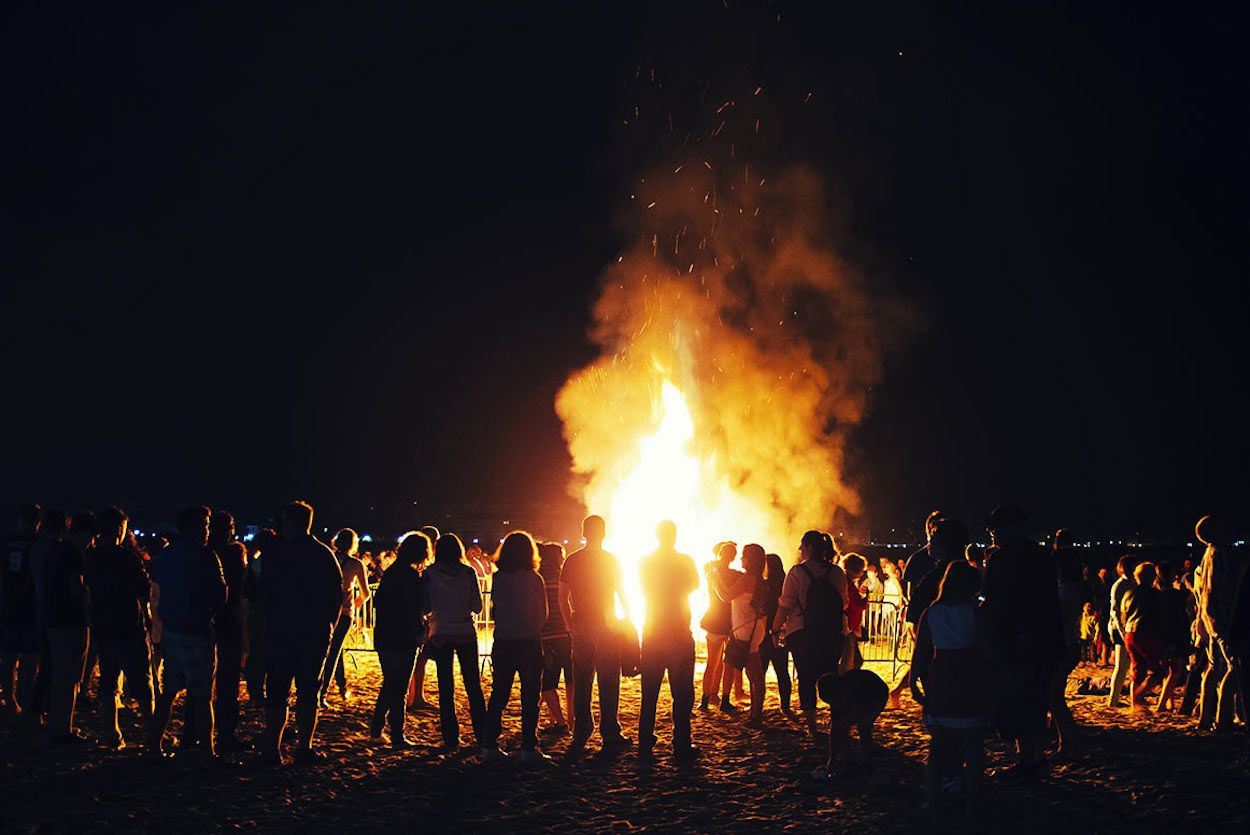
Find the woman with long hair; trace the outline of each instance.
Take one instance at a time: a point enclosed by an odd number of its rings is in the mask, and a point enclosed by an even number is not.
[[[815,739],[820,736],[817,726],[817,681],[823,674],[837,672],[845,638],[846,622],[844,607],[847,596],[845,572],[835,563],[836,550],[828,534],[812,530],[803,535],[799,548],[799,561],[786,576],[773,626],[780,639],[793,653],[798,676],[800,705],[809,734]]]
[[[553,722],[543,732],[561,736],[569,732],[572,725],[572,691],[573,685],[571,635],[559,606],[559,580],[565,557],[565,549],[560,543],[546,542],[538,546],[539,560],[539,572],[544,581],[548,614],[540,634],[543,663],[541,698],[547,709],[548,718]],[[558,688],[562,674],[565,684],[567,712],[561,703]]]
[[[389,718],[391,746],[396,749],[411,748],[411,743],[404,737],[405,699],[408,684],[414,669],[418,652],[426,637],[425,615],[429,609],[422,574],[431,557],[430,540],[422,533],[414,531],[406,535],[399,544],[395,560],[383,575],[373,601],[375,613],[374,642],[383,678],[370,724],[370,736],[378,740]]]
[[[925,775],[929,814],[936,816],[943,778],[962,767],[966,809],[973,813],[979,799],[984,767],[984,735],[992,717],[991,678],[985,643],[985,626],[977,603],[982,581],[978,570],[966,561],[956,559],[947,565],[935,600],[920,617],[910,672],[910,683],[915,700],[923,706],[923,721],[931,734]]]
[[[727,672],[723,660],[724,649],[731,631],[732,619],[730,603],[724,592],[726,585],[734,580],[737,574],[729,567],[738,552],[734,542],[721,542],[714,549],[716,558],[705,566],[709,601],[708,608],[699,624],[706,632],[707,663],[703,679],[703,692],[700,706],[702,710],[709,710],[711,701],[721,689],[720,709],[727,712],[735,710],[729,698],[733,676]]]
[[[767,632],[760,648],[761,670],[766,675],[771,666],[777,679],[780,710],[786,716],[792,715],[790,704],[792,688],[792,683],[789,671],[789,651],[785,646],[779,645],[772,628],[777,611],[785,575],[785,570],[781,557],[776,554],[766,554],[764,613]]]
[[[521,530],[508,533],[499,547],[492,589],[494,621],[494,639],[492,651],[493,681],[487,716],[487,732],[482,751],[484,762],[504,757],[497,743],[502,730],[502,716],[510,696],[514,676],[520,677],[522,731],[521,762],[534,763],[548,760],[547,756],[537,749],[537,727],[540,704],[542,668],[541,632],[549,614],[544,581],[537,571],[537,548],[531,535]]]
[[[763,548],[757,544],[748,544],[742,551],[744,571],[730,582],[723,590],[731,605],[731,632],[726,646],[725,665],[735,671],[744,671],[750,683],[750,708],[747,719],[748,726],[757,727],[761,725],[765,685],[760,653],[766,630],[766,620],[764,614],[764,602],[767,596],[764,581],[766,556]]]
[[[469,705],[474,737],[480,746],[486,739],[485,718],[485,704],[480,682],[475,615],[482,611],[482,600],[475,572],[466,564],[463,542],[454,534],[443,534],[436,543],[433,564],[423,573],[430,611],[429,628],[429,641],[438,679],[440,727],[445,749],[450,753],[459,747],[459,729],[454,700],[454,662],[458,662]]]

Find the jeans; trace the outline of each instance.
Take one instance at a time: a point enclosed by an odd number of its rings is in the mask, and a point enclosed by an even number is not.
[[[341,616],[336,623],[332,636],[321,686],[320,695],[323,699],[328,693],[332,677],[338,682],[340,695],[346,691],[347,684],[342,655],[343,646],[352,626],[352,620],[350,616]]]
[[[300,732],[298,743],[300,747],[311,748],[316,726],[319,690],[330,639],[329,627],[324,631],[317,630],[301,634],[270,634],[267,650],[267,679],[266,720],[270,748],[276,751],[280,749],[283,732],[289,716],[288,704],[292,682],[296,689],[296,722]]]
[[[695,648],[693,637],[688,634],[684,636],[644,638],[641,649],[641,677],[642,697],[639,721],[639,747],[644,750],[654,746],[656,739],[654,732],[659,692],[666,672],[669,680],[673,729],[672,745],[675,751],[691,747],[691,714],[694,706],[695,694],[694,682]]]
[[[50,627],[48,631],[51,654],[51,671],[49,683],[49,727],[54,734],[70,734],[73,729],[73,716],[80,685],[84,671],[89,641],[89,630],[85,627]]]
[[[771,663],[777,678],[779,697],[782,708],[788,710],[790,705],[792,684],[789,668],[789,649],[785,647],[780,647],[776,645],[774,636],[770,633],[765,639],[760,648],[760,657],[765,675]]]
[[[492,648],[493,680],[487,715],[486,741],[488,746],[496,745],[502,732],[502,717],[511,693],[514,676],[519,675],[520,685],[522,729],[522,749],[536,748],[542,674],[542,657],[541,644],[538,639],[517,639],[513,640],[496,640]]]
[[[189,635],[164,629],[162,636],[162,652],[164,659],[162,693],[175,693],[185,689],[190,697],[212,699],[216,662],[215,646],[212,638],[207,635]]]
[[[215,722],[219,739],[229,741],[234,739],[238,723],[239,711],[240,674],[242,662],[243,648],[241,633],[218,635],[216,644],[217,652],[217,661],[214,704]]]
[[[371,735],[376,736],[381,734],[384,723],[389,723],[392,743],[402,741],[405,718],[405,704],[407,687],[414,671],[418,652],[415,646],[409,651],[378,651],[378,658],[383,677],[372,718],[370,728]]]
[[[606,740],[620,735],[621,731],[618,717],[619,705],[620,668],[619,652],[612,633],[606,627],[601,630],[579,632],[573,635],[572,643],[574,678],[574,739],[588,740],[595,727],[591,706],[593,686],[597,675],[599,690],[600,737]]]
[[[455,709],[453,660],[458,662],[465,691],[469,702],[471,722],[475,741],[480,745],[485,742],[486,709],[480,682],[477,641],[475,637],[436,639],[444,642],[439,645],[430,645],[430,654],[436,665],[439,695],[440,729],[445,746],[453,747],[459,744],[459,727]]]
[[[1224,728],[1233,726],[1234,704],[1238,687],[1237,663],[1234,655],[1227,642],[1215,636],[1209,636],[1207,644],[1207,667],[1202,676],[1201,685],[1199,727],[1215,727]]]
[[[118,717],[119,675],[125,675],[126,691],[140,702],[139,713],[145,717],[151,715],[153,708],[153,688],[150,650],[146,633],[128,637],[96,637],[95,644],[98,650],[100,673],[97,694],[101,719],[112,739],[120,739]]]
[[[842,650],[843,636],[817,636],[807,629],[802,629],[787,638],[787,645],[793,655],[799,681],[798,685],[800,708],[804,711],[814,710],[817,706],[816,686],[819,679],[824,674],[837,672]]]

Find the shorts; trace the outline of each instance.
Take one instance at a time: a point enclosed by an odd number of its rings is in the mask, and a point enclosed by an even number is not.
[[[543,639],[541,643],[543,664],[541,688],[542,693],[554,690],[558,687],[563,671],[567,686],[572,684],[572,643],[570,635]]]
[[[165,629],[162,638],[162,653],[164,664],[162,675],[162,693],[175,693],[184,689],[192,696],[211,699],[213,695],[216,663],[215,645],[211,636],[190,635]]]

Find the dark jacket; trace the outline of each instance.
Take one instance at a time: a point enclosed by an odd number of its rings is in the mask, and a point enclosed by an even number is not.
[[[226,601],[227,588],[218,558],[212,549],[180,537],[157,555],[152,575],[159,589],[158,610],[163,630],[188,635],[212,636],[214,611]]]
[[[141,638],[147,630],[147,608],[150,597],[150,582],[142,557],[122,545],[108,544],[90,549],[86,555],[86,583],[90,593],[92,616],[92,628],[94,636],[109,639]]]
[[[328,637],[339,616],[342,602],[342,574],[337,560],[330,549],[311,535],[307,534],[280,542],[263,553],[260,578],[269,635],[313,638]]]
[[[375,649],[380,652],[415,652],[425,641],[427,632],[425,622],[425,615],[429,609],[425,583],[419,573],[413,565],[396,561],[384,573],[373,599],[375,611],[374,641]]]

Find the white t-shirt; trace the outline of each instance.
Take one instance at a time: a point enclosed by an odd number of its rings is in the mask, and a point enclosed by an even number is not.
[[[758,651],[766,632],[764,614],[752,606],[753,591],[748,590],[730,600],[731,610],[732,634],[735,639],[749,642],[749,651],[753,653]]]

